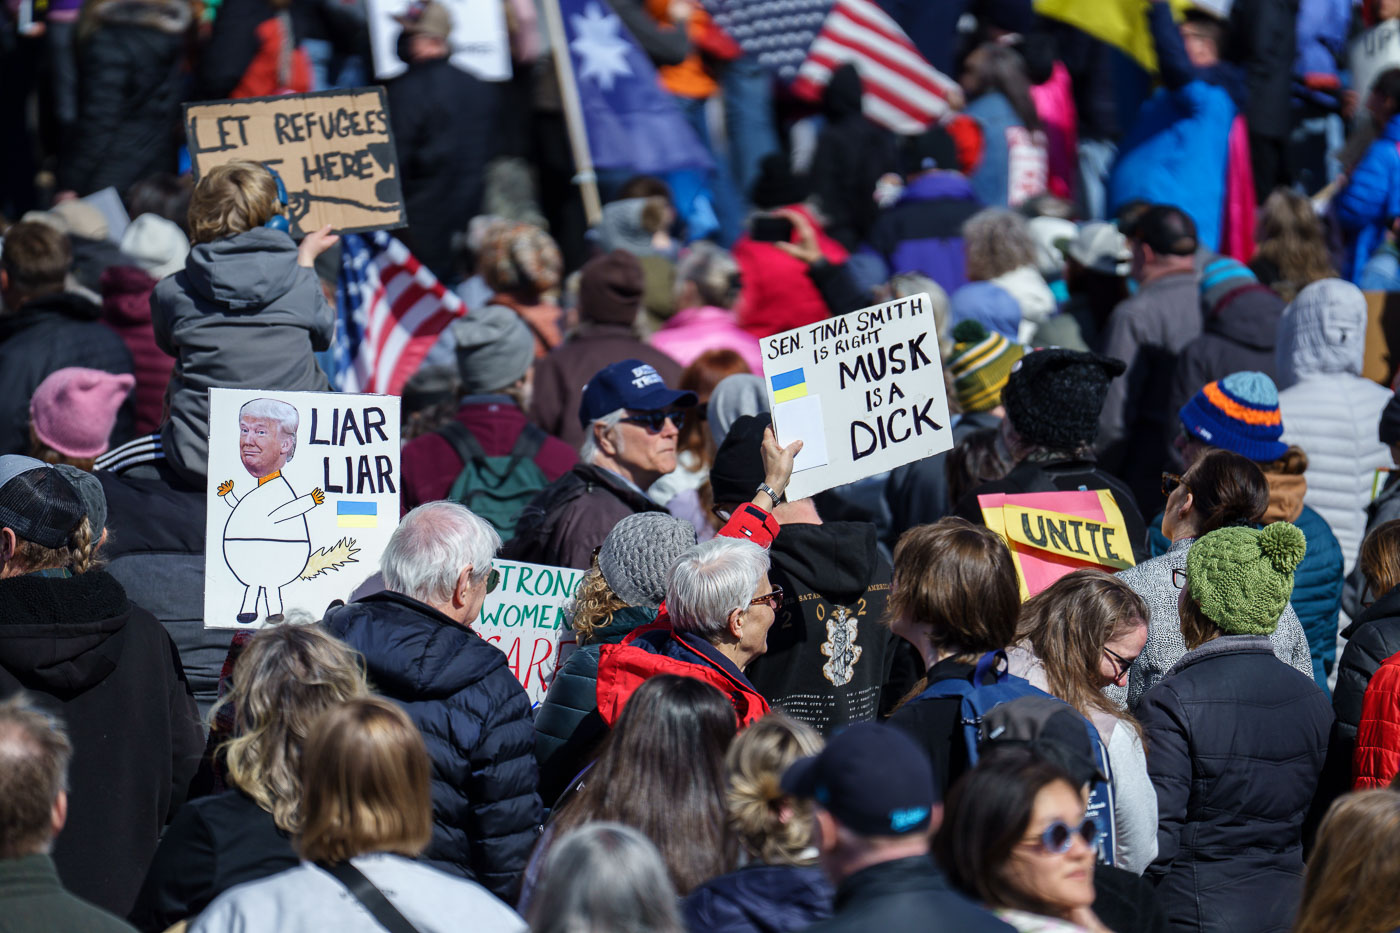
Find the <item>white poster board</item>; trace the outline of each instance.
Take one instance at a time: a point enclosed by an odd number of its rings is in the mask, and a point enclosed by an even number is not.
[[[1359,93],[1359,105],[1364,108],[1367,94],[1372,84],[1381,73],[1393,67],[1400,67],[1400,20],[1387,20],[1361,34],[1351,43],[1350,58],[1353,88]]]
[[[512,76],[509,42],[503,4],[498,0],[436,0],[446,7],[452,17],[453,29],[450,38],[453,64],[480,79],[490,81],[506,81]],[[407,67],[395,50],[402,26],[392,17],[405,13],[412,0],[367,0],[367,12],[376,80],[383,81],[401,74]]]
[[[787,491],[788,499],[798,499],[892,469],[952,448],[952,434],[932,304],[926,293],[873,306],[761,339],[765,383],[780,444],[803,441]]]
[[[293,391],[211,389],[204,610],[205,628],[256,629],[293,609],[303,609],[319,620],[332,601],[344,599],[379,569],[380,557],[399,520],[400,400],[395,396]]]
[[[537,706],[542,701],[558,665],[558,653],[561,641],[573,642],[573,635],[562,608],[573,595],[586,571],[497,559],[493,565],[502,575],[497,590],[487,595],[480,615],[470,628],[506,653],[508,665],[529,694],[532,705]]]

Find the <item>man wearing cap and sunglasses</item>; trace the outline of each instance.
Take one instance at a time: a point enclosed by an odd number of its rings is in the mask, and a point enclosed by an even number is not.
[[[586,432],[578,465],[539,494],[523,511],[517,523],[516,534],[502,553],[507,558],[587,570],[592,552],[620,520],[631,514],[666,509],[647,497],[645,490],[662,476],[676,469],[679,429],[693,412],[697,401],[695,393],[670,389],[652,365],[632,358],[604,367],[584,387],[578,417]]]
[[[439,500],[413,509],[400,522],[380,559],[385,591],[330,608],[324,620],[327,630],[364,655],[366,672],[380,694],[402,705],[424,737],[432,763],[433,837],[422,857],[435,866],[456,875],[470,877],[511,903],[544,814],[537,790],[533,714],[529,698],[507,664],[505,653],[470,630],[486,597],[500,581],[493,562],[501,541],[491,525],[460,504]]]

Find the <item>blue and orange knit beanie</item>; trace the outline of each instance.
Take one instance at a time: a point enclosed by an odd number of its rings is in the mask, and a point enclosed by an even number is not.
[[[1256,462],[1271,462],[1284,456],[1289,446],[1280,440],[1283,428],[1276,386],[1265,373],[1245,371],[1232,374],[1205,386],[1180,409],[1179,417],[1184,430],[1209,445],[1229,450]]]

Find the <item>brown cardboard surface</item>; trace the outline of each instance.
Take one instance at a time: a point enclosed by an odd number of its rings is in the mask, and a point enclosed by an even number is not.
[[[401,176],[382,86],[272,97],[184,104],[185,127],[196,180],[211,167],[236,159],[262,162],[277,170],[286,188],[293,236],[298,237],[328,224],[337,232],[345,233],[401,227],[407,223],[400,182]]]
[[[1400,293],[1374,292],[1365,292],[1368,311],[1368,323],[1364,350],[1363,375],[1389,388],[1396,374],[1398,361],[1392,348],[1400,348]]]

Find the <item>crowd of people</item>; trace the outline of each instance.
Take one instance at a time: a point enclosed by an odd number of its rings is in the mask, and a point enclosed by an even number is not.
[[[306,0],[21,0],[4,5],[0,43],[0,558],[0,931],[452,930],[619,933],[960,930],[1077,933],[1394,933],[1400,925],[1400,421],[1385,292],[1400,289],[1400,67],[1380,67],[1363,88],[1346,41],[1400,19],[1395,0],[1242,0],[1123,9],[1157,63],[1152,76],[1117,48],[1020,0],[879,3],[946,83],[947,113],[904,136],[871,119],[869,74],[846,62],[808,102],[745,40],[764,3],[607,0],[715,161],[711,170],[655,176],[599,172],[602,217],[587,225],[540,4],[503,0],[514,78],[486,82],[452,63],[453,12],[428,0],[396,16],[401,74],[385,82],[409,226],[394,233],[463,304],[403,389],[397,524],[368,585],[312,613],[253,598],[226,610],[239,629],[204,627],[205,510],[235,492],[208,468],[211,388],[330,391],[344,328],[339,234],[329,227],[292,239],[280,177],[249,160],[181,176],[179,103],[367,85],[373,60],[363,4]],[[764,381],[764,338],[896,298],[926,295],[942,368],[926,391],[949,400],[948,450],[805,498],[787,496],[803,440],[786,436]],[[533,702],[509,656],[477,631],[501,559],[577,570],[543,693]],[[1003,496],[1096,492],[1117,535],[1102,561],[1062,562],[1051,581],[1028,577],[1019,545],[984,510]],[[276,479],[305,429],[267,406],[242,411],[243,461],[259,484]],[[111,187],[130,222],[97,207]]]

